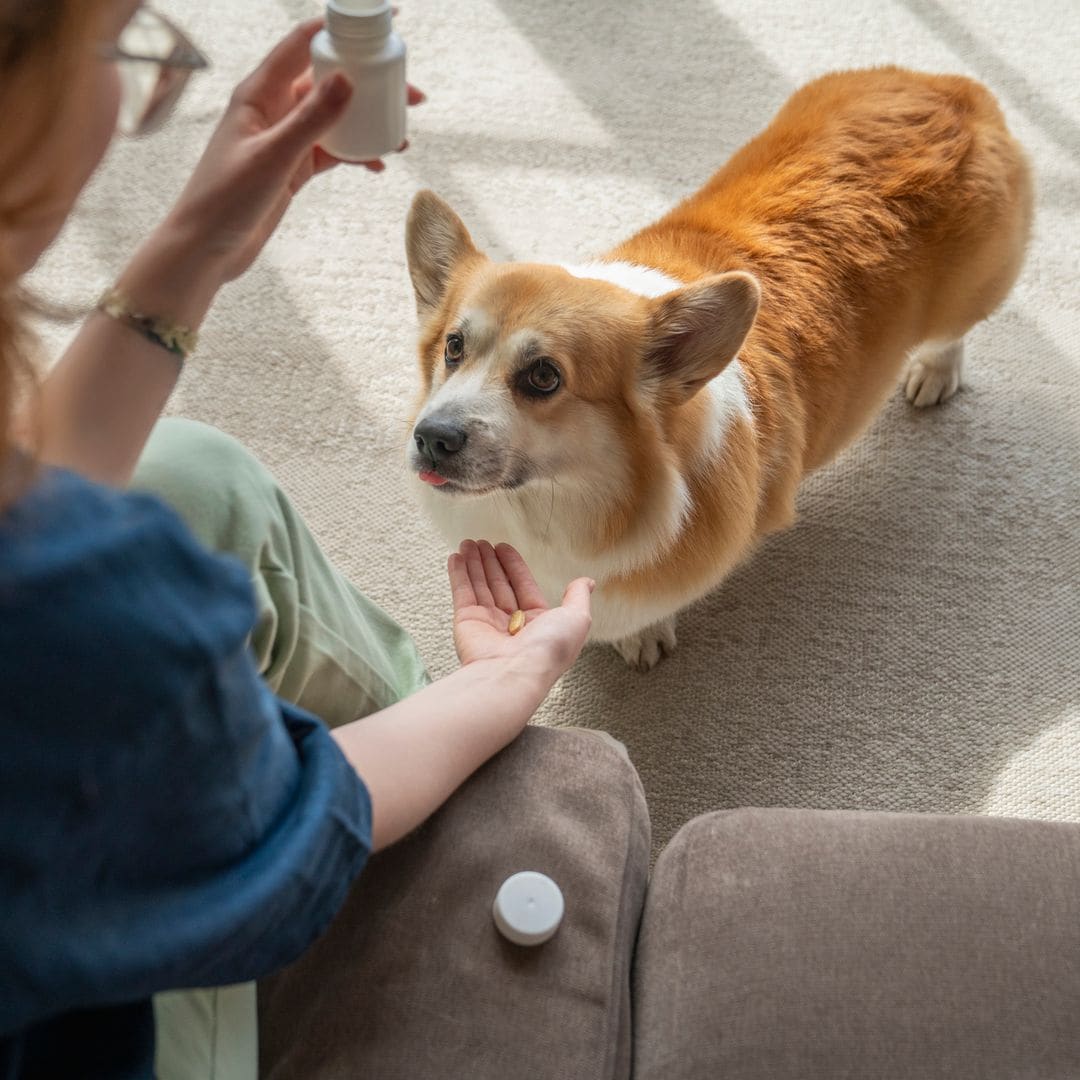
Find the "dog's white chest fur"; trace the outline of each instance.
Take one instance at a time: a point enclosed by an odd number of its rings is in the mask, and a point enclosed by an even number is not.
[[[545,516],[542,492],[527,499],[512,494],[466,499],[445,496],[418,481],[413,482],[423,508],[452,550],[466,539],[486,539],[493,543],[507,542],[518,550],[529,566],[549,605],[557,605],[567,584],[576,577],[592,577],[600,586],[593,595],[591,641],[616,641],[668,616],[682,604],[673,604],[670,596],[624,600],[609,594],[602,587],[604,581],[627,569],[626,553],[619,550],[592,556],[575,553],[565,541],[578,522],[560,521],[557,511]]]

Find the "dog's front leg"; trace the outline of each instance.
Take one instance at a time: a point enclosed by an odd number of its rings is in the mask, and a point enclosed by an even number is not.
[[[675,629],[676,617],[672,615],[638,632],[613,643],[614,647],[625,660],[628,666],[642,672],[649,671],[664,657],[673,651],[677,643]]]

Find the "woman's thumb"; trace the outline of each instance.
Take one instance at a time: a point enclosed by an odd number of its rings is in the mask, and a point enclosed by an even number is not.
[[[583,577],[574,580],[567,586],[562,599],[562,606],[578,610],[586,615],[590,615],[591,601],[591,594],[595,587],[595,581],[589,578]]]

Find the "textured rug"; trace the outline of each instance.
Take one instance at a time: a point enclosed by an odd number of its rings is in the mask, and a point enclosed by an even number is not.
[[[610,648],[590,648],[541,709],[538,723],[604,728],[625,742],[647,788],[657,846],[690,817],[706,810],[752,805],[991,813],[1080,820],[1080,151],[1079,6],[1072,0],[882,0],[875,2],[560,0],[405,0],[397,23],[410,48],[410,77],[431,99],[411,114],[411,148],[378,176],[340,168],[306,189],[256,268],[221,296],[169,411],[209,421],[238,436],[274,470],[332,556],[357,584],[412,630],[435,674],[454,666],[443,548],[405,493],[402,450],[415,386],[414,309],[403,253],[403,223],[412,194],[431,186],[462,214],[479,244],[497,258],[579,261],[607,249],[691,191],[768,120],[795,87],[828,69],[887,63],[973,75],[991,86],[1037,167],[1039,190],[1034,239],[1023,276],[1006,306],[969,336],[966,387],[940,410],[914,411],[898,392],[866,436],[803,489],[800,524],[770,542],[716,593],[681,618],[679,651],[648,676],[630,673]],[[37,274],[38,287],[66,301],[91,301],[170,203],[193,165],[232,86],[294,21],[320,11],[306,0],[160,0],[213,59],[168,129],[147,142],[117,144],[68,231]],[[49,330],[49,345],[59,348],[66,331]]]

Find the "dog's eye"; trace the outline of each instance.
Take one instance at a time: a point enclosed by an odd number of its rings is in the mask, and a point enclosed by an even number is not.
[[[528,370],[526,377],[527,388],[532,392],[543,395],[549,395],[559,388],[561,380],[560,373],[551,362],[545,359],[541,359]]]
[[[444,354],[445,361],[448,366],[455,366],[462,360],[464,353],[464,344],[463,337],[457,333],[452,333],[447,336]]]

